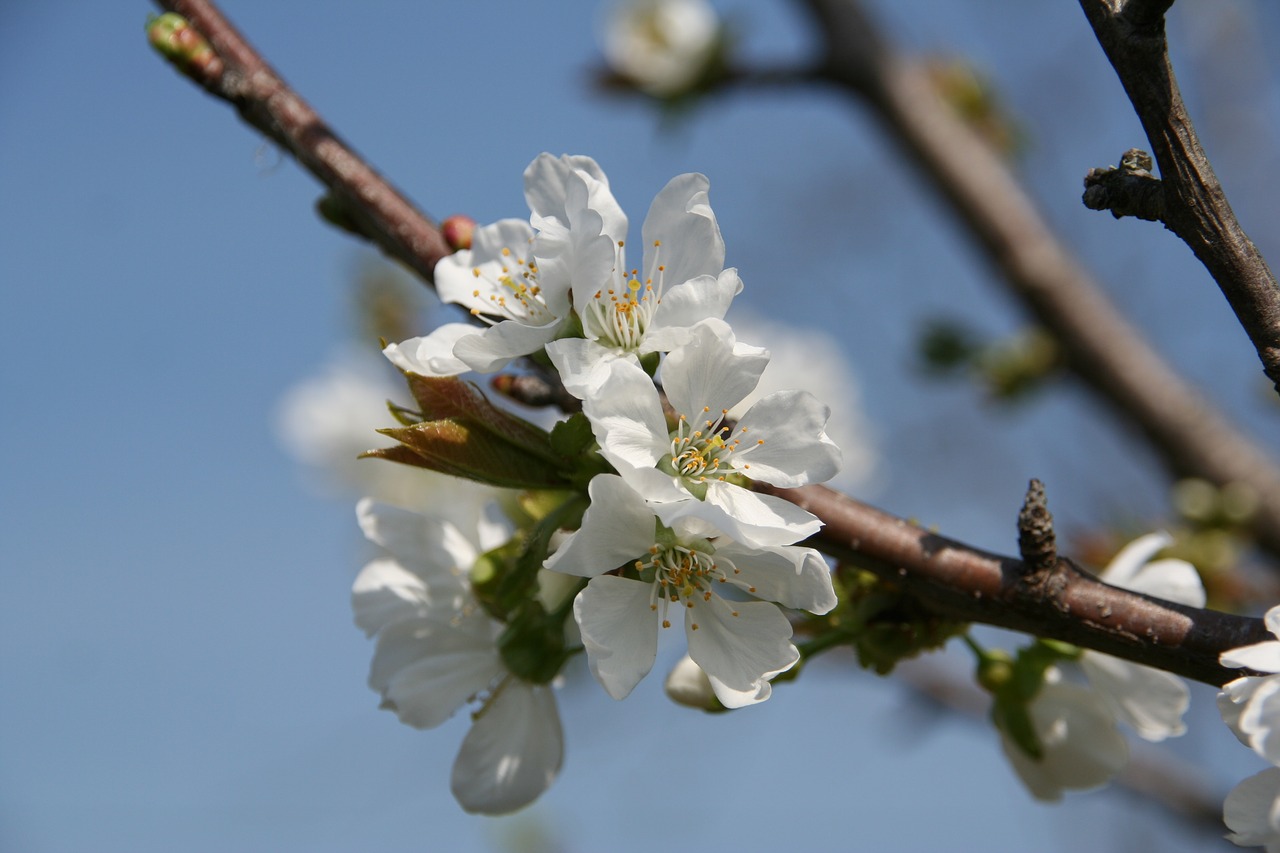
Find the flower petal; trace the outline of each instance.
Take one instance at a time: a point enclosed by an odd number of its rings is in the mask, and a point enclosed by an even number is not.
[[[1149,741],[1157,742],[1169,737],[1182,735],[1186,729],[1182,717],[1189,705],[1189,689],[1182,679],[1172,674],[1092,651],[1084,651],[1079,662],[1094,689],[1117,717],[1131,726],[1139,736]]]
[[[364,498],[358,502],[356,511],[359,524],[367,539],[386,549],[406,568],[430,583],[458,582],[464,569],[469,570],[478,556],[475,546],[449,522]]]
[[[821,528],[821,521],[808,512],[781,498],[760,494],[725,482],[713,481],[708,484],[705,501],[689,500],[684,502],[654,505],[654,510],[668,527],[677,519],[685,514],[704,519],[740,543],[758,547],[788,545],[814,534]]]
[[[588,488],[591,501],[579,530],[569,536],[544,564],[547,569],[581,577],[594,577],[646,556],[655,539],[655,517],[642,498],[618,476],[604,474],[593,477]]]
[[[840,450],[824,431],[831,410],[806,391],[782,391],[767,396],[759,401],[743,416],[732,436],[741,439],[741,444],[732,457],[734,467],[751,477],[782,487],[788,488],[827,481],[838,472],[841,461]]]
[[[776,602],[786,607],[804,610],[820,615],[830,612],[838,602],[833,586],[830,569],[820,553],[811,548],[793,547],[753,548],[733,542],[717,547],[715,554],[716,561],[729,560],[736,571],[731,572],[728,581],[762,600]]]
[[[544,349],[556,368],[566,389],[577,398],[584,400],[598,397],[605,382],[610,376],[609,364],[619,357],[615,352],[594,341],[583,338],[565,338],[549,342]]]
[[[1235,668],[1246,668],[1264,672],[1276,673],[1280,672],[1280,641],[1267,641],[1230,650],[1220,655],[1220,662],[1223,666]]]
[[[667,281],[678,283],[703,275],[716,276],[722,271],[725,251],[723,239],[708,199],[709,181],[703,174],[687,173],[675,177],[658,193],[651,205],[642,229],[642,239],[644,247],[643,270],[652,277],[657,266],[662,264]]]
[[[718,276],[704,275],[676,285],[666,290],[654,314],[650,328],[641,347],[641,352],[669,352],[688,341],[691,327],[708,318],[723,319],[734,297],[740,293],[743,285],[736,269],[731,268],[720,272]]]
[[[1172,544],[1173,538],[1167,532],[1159,531],[1139,537],[1125,545],[1112,559],[1106,568],[1099,574],[1099,578],[1109,584],[1126,589],[1133,589],[1129,585],[1142,568],[1156,553]]]
[[[717,681],[729,688],[729,696],[716,695],[729,707],[738,707],[725,700],[734,701],[734,695],[758,693],[761,682],[793,666],[799,659],[799,652],[791,642],[792,626],[776,605],[758,601],[729,603],[713,594],[709,599],[686,609],[685,626],[690,657],[706,672],[714,686]]]
[[[636,468],[652,468],[669,451],[670,439],[656,389],[652,380],[638,365],[625,360],[614,360],[608,364],[610,375],[600,388],[598,395],[584,400],[583,409],[590,421],[595,436],[605,457],[616,465],[620,462]]]
[[[652,584],[610,575],[602,575],[593,578],[574,600],[574,613],[588,657],[589,668],[608,694],[618,700],[625,698],[652,668],[656,656],[657,634],[657,617],[651,608]]]
[[[507,814],[532,803],[549,787],[559,772],[563,758],[563,732],[553,691],[547,685],[534,685],[509,676],[477,717],[462,744],[452,770],[451,791],[467,812],[492,815]]]
[[[481,335],[481,329],[465,323],[448,323],[438,327],[427,336],[411,338],[401,342],[388,344],[382,352],[391,362],[402,370],[425,376],[452,376],[467,372],[468,366],[453,354],[455,346],[462,339]]]
[[[352,603],[356,624],[369,636],[396,622],[412,618],[421,618],[426,612],[432,598],[422,578],[408,571],[393,560],[383,559],[369,562],[356,578],[352,592]]]
[[[1240,846],[1265,846],[1267,853],[1274,853],[1280,849],[1280,824],[1277,820],[1277,812],[1280,807],[1280,768],[1271,767],[1243,780],[1227,796],[1224,803],[1223,821],[1232,832],[1227,835],[1227,839]]]
[[[729,325],[720,320],[707,319],[692,327],[688,342],[668,355],[662,366],[663,386],[674,409],[691,420],[700,419],[704,409],[713,417],[730,408],[754,389],[768,362],[768,350],[737,343]]]
[[[494,372],[502,368],[514,358],[532,354],[554,339],[563,324],[563,320],[557,319],[544,326],[527,325],[516,320],[505,320],[476,334],[459,338],[454,346],[453,355],[469,369],[484,373]]]
[[[369,686],[382,695],[387,706],[394,710],[402,723],[418,728],[431,728],[443,722],[472,697],[486,688],[505,671],[489,630],[465,630],[446,618],[403,621],[389,626],[380,633],[369,676]],[[479,617],[471,621],[487,625],[487,619]]]

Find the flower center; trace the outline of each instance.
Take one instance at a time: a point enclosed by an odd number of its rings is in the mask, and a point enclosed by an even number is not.
[[[471,314],[492,325],[505,320],[513,319],[527,325],[545,325],[557,319],[543,300],[537,278],[538,270],[535,262],[515,253],[508,247],[502,247],[501,252],[500,273],[495,277],[487,277],[479,266],[473,268],[473,275],[478,279],[484,278],[488,286],[486,296],[479,287],[471,293],[481,304],[470,309]]]
[[[723,425],[727,410],[723,410],[714,418],[709,417],[711,409],[703,407],[700,424],[694,426],[684,414],[679,415],[677,429],[670,434],[671,465],[677,475],[694,483],[703,483],[710,479],[722,480],[733,471],[729,458],[741,442],[737,436],[726,442]]]
[[[643,580],[652,579],[650,609],[657,612],[661,606],[662,627],[669,628],[668,610],[672,602],[683,603],[686,608],[692,610],[698,602],[709,602],[712,596],[712,583],[726,583],[726,573],[713,557],[711,544],[704,539],[696,545],[675,543],[668,545],[656,544],[651,547],[648,560],[636,560],[633,566]],[[697,622],[690,622],[691,630],[698,630]],[[730,565],[732,573],[737,574],[740,570]]]
[[[606,346],[628,352],[635,352],[642,342],[661,299],[664,287],[665,266],[660,263],[661,241],[655,241],[651,272],[641,281],[638,268],[626,273],[624,242],[619,240],[611,285],[597,291],[590,301],[582,318],[586,336]]]

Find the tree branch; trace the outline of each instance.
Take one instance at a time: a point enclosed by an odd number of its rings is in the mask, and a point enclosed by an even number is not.
[[[320,201],[321,212],[328,220],[372,242],[431,283],[436,262],[451,253],[437,226],[341,140],[303,99],[291,89],[218,10],[214,4],[205,0],[157,0],[157,6],[181,15],[209,42],[218,60],[185,67],[184,71],[213,95],[234,105],[242,119],[281,146],[328,188],[328,195]]]
[[[857,0],[803,0],[818,25],[826,48],[820,76],[865,103],[881,121],[887,133],[950,205],[960,223],[1000,273],[1007,288],[1060,345],[1067,368],[1107,403],[1115,414],[1142,432],[1174,477],[1197,476],[1222,486],[1236,481],[1250,485],[1260,500],[1252,528],[1260,544],[1273,555],[1280,555],[1280,471],[1270,457],[1228,423],[1147,345],[1139,333],[1120,315],[1091,276],[1079,266],[990,147],[941,100],[925,70],[897,55]]]
[[[1160,171],[1163,200],[1162,222],[1186,244],[1215,279],[1256,349],[1265,372],[1280,394],[1280,287],[1267,264],[1239,224],[1203,150],[1185,106],[1170,63],[1163,16],[1172,2],[1129,0],[1118,5],[1104,0],[1080,0],[1081,6],[1143,125]]]
[[[1218,686],[1247,673],[1222,666],[1217,659],[1222,651],[1274,639],[1261,620],[1176,604],[1108,585],[1062,558],[1050,572],[1038,571],[1017,559],[988,553],[929,531],[822,486],[783,489],[756,482],[756,491],[787,499],[823,519],[824,529],[807,543],[828,554],[868,570],[897,585],[945,618],[986,624],[1066,642]]]

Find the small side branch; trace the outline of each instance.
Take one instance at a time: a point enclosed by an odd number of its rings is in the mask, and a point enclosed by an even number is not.
[[[1280,285],[1259,252],[1240,225],[1202,147],[1179,91],[1169,58],[1163,15],[1172,4],[1169,0],[1129,0],[1117,3],[1106,0],[1079,0],[1099,42],[1122,83],[1149,140],[1161,177],[1162,201],[1159,219],[1191,249],[1215,280],[1256,349],[1266,374],[1280,394]],[[1115,206],[1105,203],[1104,207],[1117,213]]]
[[[1272,639],[1261,620],[1167,602],[1108,585],[1062,558],[1047,575],[1035,572],[1021,560],[988,553],[929,531],[822,486],[783,489],[757,483],[756,490],[785,498],[820,517],[826,526],[808,542],[826,553],[873,572],[898,585],[945,618],[984,623],[1089,648],[1206,683],[1221,685],[1246,673],[1219,665],[1218,656],[1228,649]]]
[[[160,8],[180,14],[211,46],[215,56],[182,69],[209,93],[234,105],[242,119],[286,150],[328,189],[320,204],[321,214],[333,223],[372,242],[416,272],[425,282],[432,282],[436,262],[451,253],[437,226],[349,147],[296,92],[292,90],[218,10],[214,4],[205,0],[156,0]]]
[[[1129,216],[1149,221],[1164,221],[1164,189],[1161,181],[1149,172],[1152,162],[1150,155],[1137,149],[1130,149],[1124,156],[1119,167],[1097,168],[1089,170],[1084,179],[1085,190],[1082,201],[1091,210],[1109,210],[1116,219]]]

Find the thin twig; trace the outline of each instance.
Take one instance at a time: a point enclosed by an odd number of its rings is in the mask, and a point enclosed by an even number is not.
[[[1147,0],[1116,3],[1103,0],[1079,0],[1099,42],[1117,74],[1146,133],[1160,171],[1163,199],[1161,221],[1191,249],[1215,280],[1256,349],[1266,374],[1280,394],[1280,287],[1261,254],[1242,229],[1200,143],[1182,98],[1170,63],[1163,16],[1172,2]]]

